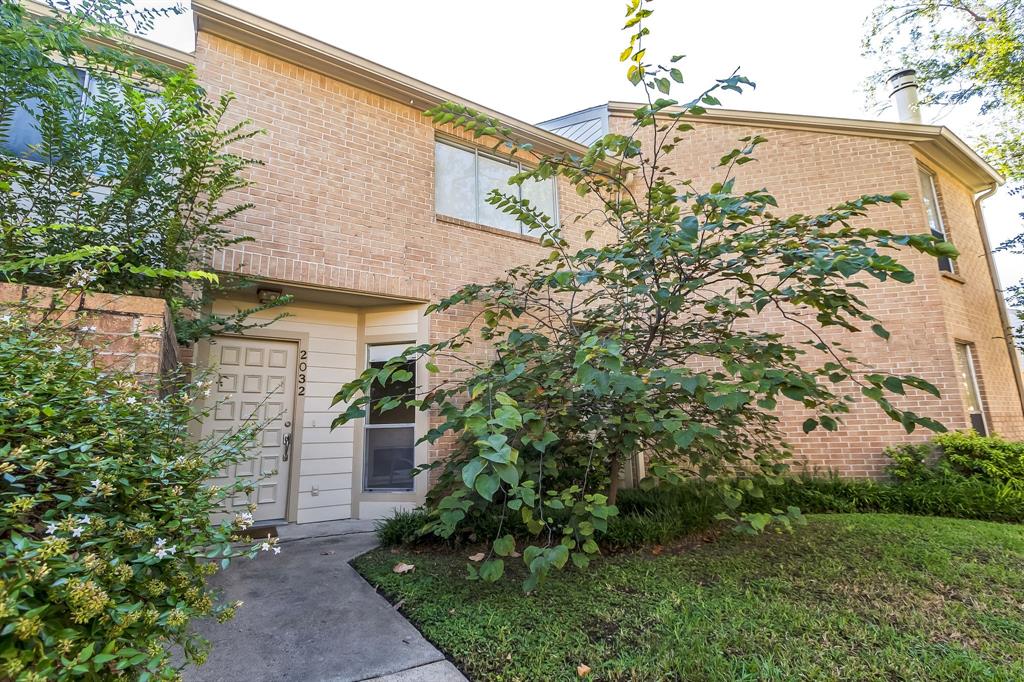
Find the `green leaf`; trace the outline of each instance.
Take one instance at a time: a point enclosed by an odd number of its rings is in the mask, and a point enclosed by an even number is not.
[[[476,480],[478,476],[487,464],[487,461],[478,457],[467,462],[462,471],[462,477],[465,484],[468,488],[473,488]]]
[[[573,552],[571,555],[572,562],[578,569],[584,570],[588,567],[590,562],[590,558],[585,554],[578,552]]]
[[[510,486],[514,487],[518,485],[520,480],[520,474],[517,467],[512,464],[495,464],[494,468],[501,480],[505,482]]]
[[[515,541],[512,535],[508,534],[500,538],[495,539],[493,543],[493,548],[496,554],[503,557],[507,557],[515,551]]]
[[[880,324],[874,324],[871,328],[874,333],[880,337],[886,340],[890,339],[890,333]]]
[[[502,559],[492,559],[482,563],[479,569],[479,574],[481,579],[486,582],[495,582],[501,578],[504,572],[504,563]]]
[[[474,488],[479,495],[488,501],[492,501],[494,493],[498,490],[500,483],[498,476],[493,474],[482,474],[476,477],[474,484]]]

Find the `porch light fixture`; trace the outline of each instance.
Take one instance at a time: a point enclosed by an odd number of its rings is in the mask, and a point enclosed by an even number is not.
[[[283,295],[283,291],[279,289],[257,288],[257,298],[260,304],[269,304],[274,302]]]

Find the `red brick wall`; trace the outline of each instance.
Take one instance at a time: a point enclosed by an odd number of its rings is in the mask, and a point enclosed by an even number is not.
[[[29,305],[42,309],[49,308],[56,295],[58,303],[53,306],[60,320],[64,321],[82,334],[82,342],[97,349],[96,361],[104,366],[127,370],[145,378],[155,377],[178,366],[178,349],[166,304],[162,299],[108,294],[89,294],[85,296],[63,293],[51,288],[0,283],[0,307],[15,305]]]

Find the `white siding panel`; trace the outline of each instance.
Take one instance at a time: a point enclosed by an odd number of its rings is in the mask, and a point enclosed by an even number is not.
[[[353,442],[350,440],[346,442],[314,443],[304,440],[302,451],[302,456],[304,463],[313,460],[325,460],[336,459],[340,462],[346,462],[351,465]]]
[[[351,505],[336,505],[323,507],[299,509],[297,519],[297,523],[312,523],[317,522],[351,518]]]
[[[386,335],[402,335],[407,337],[411,343],[417,338],[420,311],[415,308],[407,308],[385,311],[367,313],[365,317],[365,333],[368,337]]]
[[[345,489],[343,490],[321,491],[317,496],[308,491],[300,491],[299,496],[299,510],[321,507],[340,505],[349,505],[351,502],[351,490]]]
[[[379,519],[391,517],[396,510],[412,510],[417,504],[410,502],[367,501],[360,501],[359,510],[360,519]]]
[[[338,457],[336,451],[332,457],[320,459],[311,459],[308,457],[304,457],[303,466],[303,474],[311,476],[329,474],[351,474],[352,470],[351,466],[352,462],[350,457]]]

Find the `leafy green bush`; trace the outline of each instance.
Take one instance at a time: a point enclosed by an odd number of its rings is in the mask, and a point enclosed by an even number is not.
[[[748,512],[763,511],[782,505],[795,505],[805,513],[868,513],[873,512],[924,515],[1007,522],[1024,522],[1024,496],[1008,492],[1005,487],[981,480],[962,478],[931,478],[927,480],[900,482],[881,482],[859,479],[845,479],[837,476],[827,477],[804,476],[786,479],[782,485],[766,488],[764,498],[744,500],[743,509]]]
[[[205,580],[234,557],[277,549],[270,540],[239,551],[230,544],[234,532],[251,524],[248,512],[216,523],[210,515],[226,498],[249,490],[242,483],[220,488],[204,484],[221,469],[241,460],[257,427],[213,441],[196,442],[190,435],[195,400],[208,388],[202,382],[165,387],[158,396],[155,386],[140,385],[130,374],[96,368],[93,353],[75,336],[80,320],[41,319],[38,308],[0,309],[0,525],[0,680],[106,680],[121,674],[142,679],[176,679],[177,671],[170,661],[170,647],[182,647],[188,661],[202,662],[208,645],[190,630],[190,621],[199,615],[228,619],[237,605],[218,603]]]
[[[982,436],[973,431],[943,433],[927,444],[909,444],[888,448],[885,453],[893,460],[887,470],[895,480],[906,483],[922,483],[940,480],[950,482],[976,481],[995,488],[1000,497],[1024,496],[1024,443],[1008,441],[997,436]]]
[[[997,436],[981,436],[972,431],[942,434],[933,440],[941,448],[944,458],[953,470],[966,477],[977,478],[991,483],[1004,485],[1024,493],[1024,443],[1007,441]]]
[[[429,519],[426,513],[420,509],[407,510],[397,509],[391,516],[375,522],[375,532],[382,546],[389,547],[416,543],[421,530],[427,524]]]
[[[903,444],[887,448],[883,453],[893,462],[887,467],[887,471],[891,477],[899,481],[919,481],[930,480],[945,473],[936,468],[940,450],[930,443],[914,443],[912,444]]]

